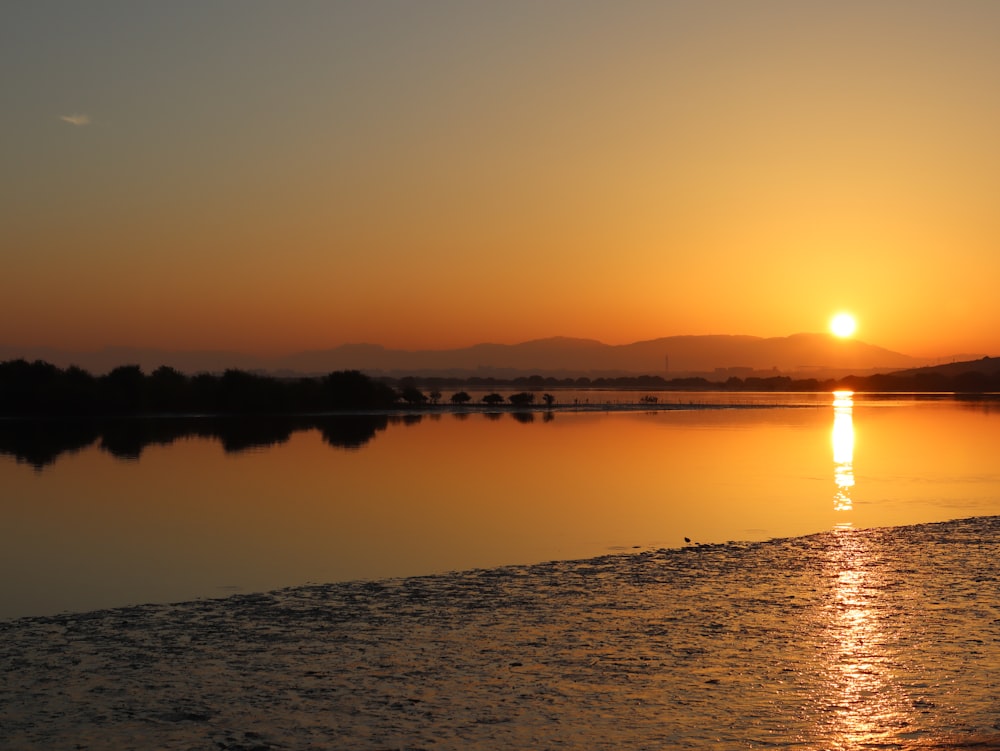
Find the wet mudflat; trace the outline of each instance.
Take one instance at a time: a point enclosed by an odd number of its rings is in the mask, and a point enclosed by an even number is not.
[[[776,541],[703,546],[414,578],[301,587],[254,595],[0,622],[0,730],[5,748],[86,749],[331,749],[1000,748],[1000,632],[1000,586],[994,566],[1000,552],[1000,516],[898,528],[839,531]]]

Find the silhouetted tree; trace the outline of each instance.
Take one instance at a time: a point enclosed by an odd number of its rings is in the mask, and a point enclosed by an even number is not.
[[[190,393],[189,402],[192,411],[206,413],[217,411],[218,397],[220,390],[218,378],[206,373],[201,373],[192,377],[189,384]]]
[[[219,385],[217,409],[222,412],[246,414],[251,413],[274,413],[286,411],[285,391],[281,382],[275,379],[235,369],[229,369],[224,372]]]
[[[183,411],[190,398],[187,377],[173,368],[165,365],[157,368],[148,379],[148,393],[149,405],[152,410],[158,412],[172,412]]]
[[[146,389],[145,378],[139,365],[124,365],[115,368],[99,380],[105,409],[110,414],[133,414],[143,411],[146,407],[145,393]]]
[[[550,407],[554,404],[555,398],[552,394],[548,393],[544,393],[542,397],[545,404]]]
[[[437,404],[440,399],[442,395],[440,391],[436,390],[429,391],[429,398],[432,404]]]
[[[504,400],[503,396],[497,393],[493,392],[484,396],[482,399],[482,402],[488,405],[493,406],[497,405],[503,402]]]
[[[425,404],[429,398],[415,387],[410,386],[402,389],[400,396],[408,405],[415,406]]]
[[[38,413],[43,415],[51,412],[49,395],[58,389],[61,374],[58,368],[41,360],[30,363],[23,359],[0,363],[0,407],[9,415]]]
[[[323,387],[326,409],[363,408],[389,408],[394,405],[398,397],[394,389],[367,376],[356,370],[332,372],[324,378]]]
[[[53,414],[78,416],[90,414],[95,410],[98,400],[98,390],[97,381],[91,374],[76,366],[70,366],[62,375],[51,383],[58,386],[46,400],[47,404],[47,410]]]
[[[526,406],[532,404],[535,398],[535,394],[528,392],[519,392],[509,396],[508,401],[515,406]]]
[[[459,405],[463,405],[467,403],[471,400],[471,396],[465,391],[461,391],[456,393],[451,396],[450,401],[454,404]]]

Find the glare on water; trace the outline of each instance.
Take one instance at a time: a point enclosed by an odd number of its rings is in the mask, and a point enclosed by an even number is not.
[[[869,539],[856,535],[838,534],[830,547],[825,565],[833,586],[825,611],[826,618],[827,650],[820,658],[825,661],[825,683],[830,693],[819,700],[827,704],[827,730],[842,748],[857,748],[889,742],[907,726],[912,705],[892,677],[898,670],[898,659],[892,654],[882,619],[887,609],[879,600],[886,587],[878,570],[878,552],[871,547]]]
[[[836,511],[850,511],[853,507],[851,494],[854,483],[853,460],[854,454],[853,391],[835,391],[834,396],[834,418],[832,434],[835,488],[834,507]]]

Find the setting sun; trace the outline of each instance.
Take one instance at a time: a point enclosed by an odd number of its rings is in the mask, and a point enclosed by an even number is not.
[[[830,320],[830,330],[833,335],[842,338],[850,337],[855,331],[857,327],[856,319],[850,313],[839,313]]]

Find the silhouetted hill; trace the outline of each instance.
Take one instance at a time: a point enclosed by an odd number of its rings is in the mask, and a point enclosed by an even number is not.
[[[280,367],[291,371],[318,372],[350,367],[396,375],[411,374],[476,375],[525,373],[599,375],[653,374],[670,376],[715,374],[717,370],[776,371],[788,374],[821,377],[899,369],[922,365],[924,361],[856,340],[841,340],[825,334],[798,334],[789,337],[769,338],[724,335],[667,337],[624,345],[607,345],[597,341],[560,337],[536,340],[513,345],[481,344],[461,349],[411,351],[391,350],[371,345],[349,345],[329,350],[294,355],[280,360]]]
[[[765,338],[749,336],[674,336],[622,345],[608,345],[594,340],[559,337],[534,340],[512,345],[487,343],[447,350],[395,350],[372,344],[349,344],[326,350],[301,352],[282,357],[268,358],[228,352],[173,352],[117,347],[90,353],[70,353],[49,349],[0,348],[0,360],[22,358],[31,361],[39,359],[64,367],[74,364],[96,374],[105,373],[124,363],[135,363],[148,372],[164,364],[186,373],[219,372],[230,369],[292,375],[317,375],[350,368],[383,375],[493,376],[510,377],[534,374],[572,376],[662,375],[667,377],[704,376],[716,378],[780,373],[797,377],[823,378],[916,368],[929,363],[857,340],[840,340],[826,334],[798,334],[786,337]]]
[[[990,376],[1000,374],[1000,357],[984,357],[978,359],[955,362],[900,371],[893,373],[892,375],[908,377],[913,376],[929,376],[933,375],[953,378],[972,373],[978,373]]]

